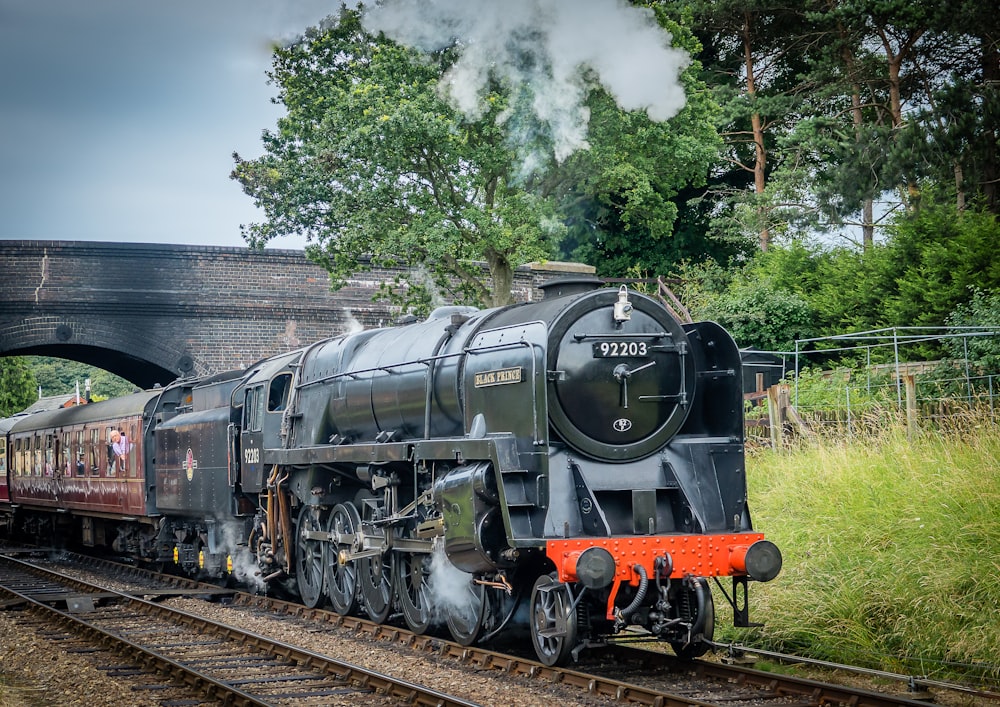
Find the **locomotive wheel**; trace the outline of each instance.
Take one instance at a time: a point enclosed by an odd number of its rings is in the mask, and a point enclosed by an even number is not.
[[[355,535],[360,529],[361,523],[360,515],[353,503],[335,505],[328,522],[328,532],[334,536],[334,542],[325,544],[326,587],[328,596],[335,611],[342,616],[350,615],[357,607],[357,567],[353,561],[341,562],[340,550],[350,551],[354,549]]]
[[[320,604],[323,598],[324,584],[324,544],[317,540],[310,540],[303,537],[305,531],[321,531],[320,508],[313,506],[304,506],[300,514],[297,527],[296,558],[296,575],[299,593],[304,604],[310,608],[314,608]]]
[[[362,606],[368,614],[369,619],[376,623],[383,623],[388,617],[392,608],[393,589],[392,582],[392,560],[390,551],[385,551],[378,554],[360,558],[357,563],[357,575],[360,588]],[[384,532],[373,527],[364,527],[365,535],[377,536]]]
[[[446,612],[446,621],[450,632],[454,640],[462,646],[471,646],[479,637],[483,627],[486,606],[485,587],[470,580],[466,588],[459,600],[449,605]]]
[[[419,635],[425,633],[432,621],[431,607],[428,584],[428,576],[425,570],[425,563],[429,561],[429,556],[422,553],[399,553],[393,555],[393,577],[395,592],[405,620],[410,630]]]
[[[700,636],[705,640],[695,640],[689,643],[677,641],[671,642],[671,646],[678,657],[683,660],[691,660],[701,656],[710,650],[712,641],[714,637],[714,627],[715,623],[714,612],[714,604],[710,587],[706,579],[698,579],[705,597],[704,621]],[[697,606],[697,600],[694,591],[686,590],[691,606]]]
[[[532,641],[539,660],[547,666],[561,665],[565,663],[577,641],[577,619],[567,587],[557,581],[554,575],[542,575],[536,581],[532,590],[530,608]]]

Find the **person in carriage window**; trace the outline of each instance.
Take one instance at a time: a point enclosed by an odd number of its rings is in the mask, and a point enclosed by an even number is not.
[[[132,446],[126,435],[118,430],[114,430],[111,434],[111,448],[119,471],[125,471],[126,467],[126,458]]]

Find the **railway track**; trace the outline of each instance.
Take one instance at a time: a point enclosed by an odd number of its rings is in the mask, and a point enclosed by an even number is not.
[[[686,663],[664,653],[619,644],[602,651],[590,652],[595,656],[571,670],[545,666],[528,657],[462,646],[436,636],[417,636],[405,630],[266,597],[210,587],[174,577],[149,574],[141,570],[108,564],[131,586],[127,592],[163,600],[173,595],[231,594],[227,608],[204,602],[188,602],[182,625],[185,636],[201,630],[190,616],[204,612],[223,614],[225,623],[254,625],[281,623],[284,630],[298,636],[295,648],[288,646],[272,652],[286,663],[307,665],[306,674],[316,676],[327,649],[305,645],[327,633],[342,637],[334,640],[367,640],[383,654],[374,660],[387,669],[387,661],[407,660],[405,655],[466,671],[467,681],[482,681],[485,677],[533,684],[542,704],[546,691],[561,690],[556,700],[574,699],[585,704],[713,705],[738,703],[816,705],[837,704],[879,707],[890,705],[926,705],[904,695],[890,695],[758,671],[749,668],[704,661]],[[404,696],[410,704],[428,704],[417,700],[410,682],[393,694],[388,686],[358,677],[354,683],[379,695]],[[436,704],[449,704],[440,693],[431,692]],[[344,667],[332,672],[334,676],[343,676]],[[218,652],[219,647],[205,647],[207,653]],[[241,668],[238,662],[228,664],[236,672]],[[215,628],[211,630],[225,633],[231,629]],[[88,559],[88,569],[95,569],[93,561]],[[270,633],[270,629],[257,629],[257,633]],[[292,682],[291,676],[285,676],[286,686]]]
[[[119,653],[138,669],[163,676],[210,703],[246,706],[321,704],[382,705],[403,704],[469,707],[475,703],[321,655],[279,641],[161,605],[126,593],[112,590],[7,556],[0,558],[0,589],[4,606],[22,606],[36,619],[46,621],[73,635],[82,637]],[[65,603],[66,611],[56,607]]]

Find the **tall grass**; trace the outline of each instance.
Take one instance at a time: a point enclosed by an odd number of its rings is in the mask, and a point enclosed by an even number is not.
[[[997,678],[1000,661],[1000,428],[990,423],[908,439],[904,428],[896,424],[865,440],[836,441],[825,437],[789,451],[756,450],[747,458],[751,506],[756,527],[782,548],[785,568],[775,581],[751,586],[751,619],[766,622],[763,628],[720,631],[720,638],[847,663],[918,675],[953,675],[972,666]]]

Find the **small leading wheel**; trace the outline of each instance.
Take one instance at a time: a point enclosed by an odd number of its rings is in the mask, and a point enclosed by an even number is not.
[[[323,598],[324,584],[324,544],[319,540],[307,538],[308,533],[321,530],[320,508],[315,506],[304,506],[298,518],[296,548],[296,576],[300,598],[307,607],[314,608],[320,604]]]
[[[354,562],[345,560],[342,554],[353,550],[357,542],[357,533],[360,529],[361,523],[360,515],[356,507],[350,503],[335,505],[328,522],[328,531],[332,536],[332,542],[325,545],[326,586],[327,594],[335,611],[343,617],[351,613],[357,608],[357,568]]]
[[[405,620],[410,630],[419,635],[425,633],[432,621],[431,603],[428,582],[429,577],[427,565],[431,557],[424,553],[396,552],[393,556],[393,578],[395,593]]]
[[[382,624],[391,613],[393,596],[391,551],[385,547],[383,542],[383,548],[376,554],[360,558],[357,562],[357,575],[361,597],[361,604],[371,621]],[[375,527],[364,527],[365,536],[384,538],[384,531]]]
[[[570,595],[567,586],[558,582],[554,575],[542,575],[536,581],[532,590],[530,605],[531,636],[536,653],[540,661],[547,666],[564,665],[577,641],[577,622]]]
[[[450,632],[454,640],[461,645],[470,646],[478,639],[482,630],[486,606],[484,585],[476,584],[471,578],[456,600],[449,604],[446,614],[446,621]]]
[[[700,586],[685,590],[685,603],[689,608],[689,618],[692,622],[700,625],[700,630],[692,636],[690,641],[671,641],[671,646],[678,657],[683,660],[691,660],[707,653],[711,648],[711,642],[714,637],[714,604],[710,587],[706,579],[700,578],[694,581]],[[698,596],[700,592],[704,605],[702,609],[703,617],[698,617]]]

